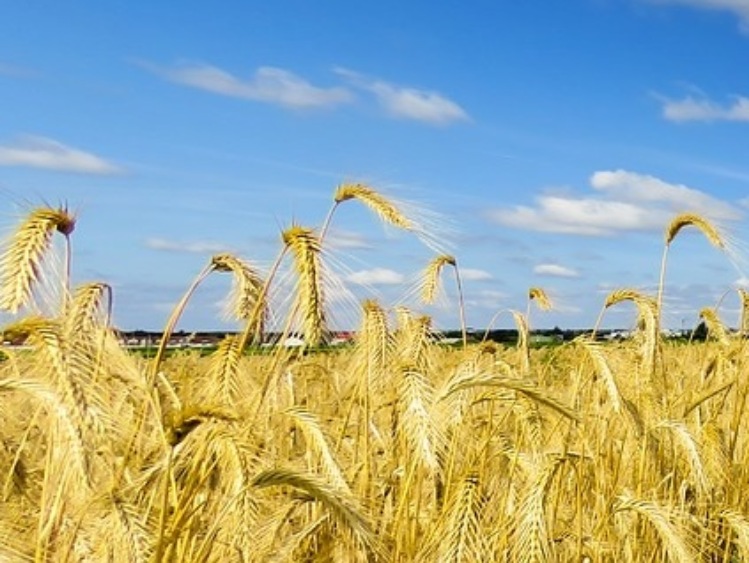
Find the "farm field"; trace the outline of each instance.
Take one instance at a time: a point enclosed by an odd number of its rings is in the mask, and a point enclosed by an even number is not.
[[[166,323],[163,343],[150,358],[124,349],[111,327],[111,288],[102,281],[69,288],[69,277],[45,279],[41,266],[54,241],[72,237],[76,220],[64,208],[32,210],[7,244],[0,259],[0,308],[20,314],[4,333],[25,340],[27,351],[5,350],[0,375],[0,561],[342,561],[749,561],[749,428],[746,423],[749,382],[745,316],[737,333],[727,330],[713,308],[702,310],[708,342],[687,344],[664,341],[659,325],[668,247],[683,228],[697,229],[721,249],[721,233],[696,214],[679,215],[666,228],[663,268],[657,296],[626,288],[612,291],[601,306],[605,309],[632,302],[638,311],[637,329],[629,340],[603,344],[589,335],[558,346],[530,349],[529,311],[552,306],[542,288],[530,288],[523,311],[511,311],[520,335],[516,346],[466,342],[462,302],[458,302],[464,339],[452,348],[439,345],[429,316],[368,300],[361,303],[354,344],[333,353],[305,353],[305,348],[277,348],[270,354],[248,356],[242,352],[266,332],[274,270],[261,274],[233,255],[216,255],[192,283]],[[307,346],[318,346],[326,338],[326,301],[319,265],[328,226],[339,203],[355,199],[391,225],[419,235],[417,227],[390,202],[364,185],[343,185],[335,192],[332,210],[319,230],[294,225],[284,232],[279,261],[289,259],[297,276],[293,301],[282,317],[286,333],[301,335]],[[197,351],[166,354],[166,343],[194,290],[212,272],[228,272],[235,281],[231,305],[244,331],[227,337],[208,357]],[[457,258],[441,254],[426,266],[420,295],[428,303],[448,270],[461,287]],[[56,311],[30,313],[39,283],[65,288]],[[70,273],[71,255],[65,245],[62,271]]]

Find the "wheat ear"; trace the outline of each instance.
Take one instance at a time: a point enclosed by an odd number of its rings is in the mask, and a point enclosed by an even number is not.
[[[303,473],[292,470],[279,468],[263,471],[253,479],[252,485],[257,488],[264,488],[274,486],[288,486],[308,495],[326,508],[328,512],[343,529],[349,530],[358,543],[374,556],[381,555],[382,548],[370,522],[358,506],[355,497],[331,485],[325,480],[318,476]]]
[[[421,277],[421,296],[422,300],[425,304],[429,304],[433,303],[438,292],[440,274],[445,266],[452,266],[455,276],[458,295],[459,313],[461,329],[462,339],[464,350],[467,345],[467,326],[466,322],[464,298],[461,278],[456,258],[452,255],[442,254],[431,260]]]
[[[738,288],[738,292],[741,304],[741,309],[739,325],[739,334],[743,337],[749,336],[749,292],[742,288]]]
[[[539,287],[530,287],[528,295],[529,301],[535,302],[539,309],[543,311],[548,311],[553,308],[553,304],[545,290]]]
[[[615,512],[630,511],[636,513],[650,523],[657,532],[662,542],[669,559],[679,563],[698,561],[697,555],[689,546],[684,534],[675,524],[669,511],[655,502],[635,498],[626,493],[619,497],[614,509]]]
[[[704,321],[710,335],[714,337],[721,345],[726,346],[730,344],[730,341],[725,327],[719,317],[715,309],[711,307],[706,307],[701,310],[699,316]]]
[[[334,194],[334,203],[321,230],[321,238],[323,238],[327,231],[335,209],[343,202],[354,199],[359,201],[376,214],[383,222],[405,230],[413,230],[415,227],[414,223],[403,214],[394,203],[373,189],[363,184],[357,183],[355,184],[342,184],[338,186]]]
[[[282,232],[282,237],[285,247],[289,249],[293,257],[294,268],[297,273],[295,310],[301,312],[305,343],[314,346],[320,344],[325,333],[326,323],[324,308],[322,282],[322,268],[320,258],[321,247],[319,239],[311,229],[295,225]]]
[[[726,246],[725,241],[719,230],[703,216],[695,213],[684,213],[678,215],[668,224],[664,235],[665,243],[662,257],[658,288],[658,292],[656,301],[658,329],[660,329],[667,259],[669,250],[672,243],[675,238],[682,229],[688,226],[692,226],[700,230],[710,243],[721,250],[725,250]]]
[[[260,275],[247,263],[230,254],[225,253],[212,256],[212,261],[215,271],[231,273],[233,277],[231,290],[227,304],[226,312],[229,317],[239,320],[248,321],[254,321],[258,326],[252,328],[261,332],[265,321],[267,307],[262,290],[264,282]],[[260,312],[256,319],[252,318],[256,307]]]
[[[0,309],[16,313],[20,308],[29,303],[35,286],[40,280],[42,273],[42,264],[46,253],[50,248],[53,234],[59,231],[66,239],[66,277],[63,288],[67,291],[70,274],[70,234],[74,231],[76,219],[66,208],[40,208],[31,212],[13,234],[7,246],[0,257]]]

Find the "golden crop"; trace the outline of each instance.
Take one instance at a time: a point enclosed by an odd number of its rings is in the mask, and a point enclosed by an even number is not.
[[[335,207],[358,199],[389,223],[416,233],[420,224],[366,185],[339,187],[322,230],[294,225],[284,232],[279,258],[267,274],[231,255],[214,256],[196,278],[166,323],[162,345],[153,359],[126,351],[110,325],[112,290],[101,281],[69,289],[70,255],[62,279],[45,277],[42,265],[55,236],[71,237],[75,220],[63,209],[36,209],[7,242],[0,259],[0,307],[22,315],[3,331],[7,339],[26,339],[28,351],[5,346],[0,367],[0,562],[120,561],[124,562],[419,561],[749,561],[749,426],[744,424],[749,386],[744,314],[738,337],[724,328],[714,308],[702,312],[712,339],[706,343],[680,344],[664,341],[659,332],[666,252],[657,297],[624,288],[610,294],[602,310],[633,300],[639,312],[638,331],[628,342],[604,344],[588,337],[556,347],[532,350],[529,341],[530,300],[543,309],[552,305],[542,288],[530,288],[526,313],[512,311],[520,336],[517,348],[467,342],[461,295],[460,316],[464,337],[459,348],[441,346],[428,318],[403,308],[393,312],[374,300],[363,302],[354,346],[314,354],[278,346],[265,355],[245,355],[246,345],[263,337],[280,262],[290,260],[298,282],[282,327],[289,333],[301,331],[311,346],[326,337],[325,235]],[[209,358],[189,351],[166,357],[166,342],[195,290],[208,275],[224,272],[233,275],[232,313],[246,328],[224,340]],[[452,267],[461,294],[458,260],[440,253],[426,268],[422,292],[433,298],[442,266]],[[706,220],[688,214],[668,225],[666,250],[681,227],[692,224],[719,241],[720,235]],[[42,286],[54,286],[61,295],[51,313],[38,303]]]

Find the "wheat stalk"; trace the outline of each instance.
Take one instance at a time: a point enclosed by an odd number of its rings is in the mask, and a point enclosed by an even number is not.
[[[321,230],[321,238],[324,238],[330,223],[333,213],[337,206],[346,201],[351,200],[357,200],[374,212],[383,222],[405,230],[413,230],[415,227],[414,223],[403,214],[394,203],[373,189],[363,184],[342,184],[337,187],[334,194],[334,203]]]
[[[263,488],[275,486],[288,486],[305,493],[324,506],[340,526],[349,530],[357,541],[374,556],[381,555],[382,551],[381,543],[375,534],[372,525],[359,507],[354,497],[329,484],[326,480],[318,476],[287,469],[278,468],[264,471],[257,475],[252,482],[252,487]]]
[[[673,515],[667,510],[656,502],[634,498],[629,493],[620,495],[614,508],[614,512],[631,511],[643,517],[645,521],[650,523],[657,532],[671,561],[682,563],[690,563],[698,560],[697,555],[690,547],[682,532],[674,522]]]
[[[305,342],[309,345],[318,345],[323,339],[326,328],[322,284],[322,266],[320,260],[320,254],[321,248],[319,240],[311,229],[295,225],[282,232],[282,237],[285,247],[289,249],[293,257],[294,268],[297,275],[296,288],[296,300],[293,308],[300,311]]]
[[[227,301],[226,312],[227,316],[234,319],[248,321],[254,320],[257,324],[253,329],[261,332],[265,321],[267,305],[262,290],[264,282],[260,275],[247,263],[228,253],[213,255],[211,261],[215,271],[220,272],[227,272],[232,274],[232,288]],[[260,312],[257,319],[253,319],[254,312],[257,308]]]
[[[217,394],[221,401],[228,406],[232,406],[236,404],[240,396],[239,366],[242,355],[242,350],[240,346],[241,337],[237,335],[227,335],[219,344],[216,350],[211,354],[208,369],[209,382],[212,383],[209,387],[210,392]]]
[[[69,238],[75,227],[76,219],[66,208],[41,208],[32,211],[13,234],[0,257],[0,309],[15,313],[22,307],[29,304],[35,286],[42,278],[42,265],[46,252],[50,249],[53,233],[58,232],[66,238],[66,278],[64,282],[64,289],[68,286],[70,274],[70,263]]]
[[[434,302],[438,292],[440,275],[445,266],[452,266],[455,273],[456,285],[458,296],[459,313],[463,345],[464,349],[467,345],[467,329],[464,300],[461,277],[456,258],[452,255],[442,254],[431,260],[424,271],[420,279],[420,292],[422,300],[425,304],[430,304]]]
[[[710,335],[714,337],[722,346],[727,346],[731,343],[726,330],[715,309],[710,307],[704,307],[699,314],[700,318],[704,321]]]
[[[672,243],[680,231],[685,227],[692,226],[698,229],[712,245],[721,250],[725,250],[726,246],[724,238],[718,229],[704,217],[696,213],[684,213],[676,216],[672,220],[667,226],[664,234],[665,242],[661,263],[661,267],[656,302],[658,330],[660,330],[660,325],[662,314],[663,297],[668,253]]]
[[[530,287],[528,295],[529,301],[535,302],[539,309],[543,311],[548,311],[553,309],[553,304],[545,290],[539,287]]]

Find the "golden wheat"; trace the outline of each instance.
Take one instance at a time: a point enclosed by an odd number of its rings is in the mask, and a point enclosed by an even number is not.
[[[42,208],[32,211],[25,219],[9,240],[0,256],[0,309],[15,313],[24,306],[29,305],[35,285],[42,280],[44,255],[49,250],[54,232],[60,232],[67,240],[75,228],[76,218],[65,208]],[[66,275],[69,279],[69,270]]]

